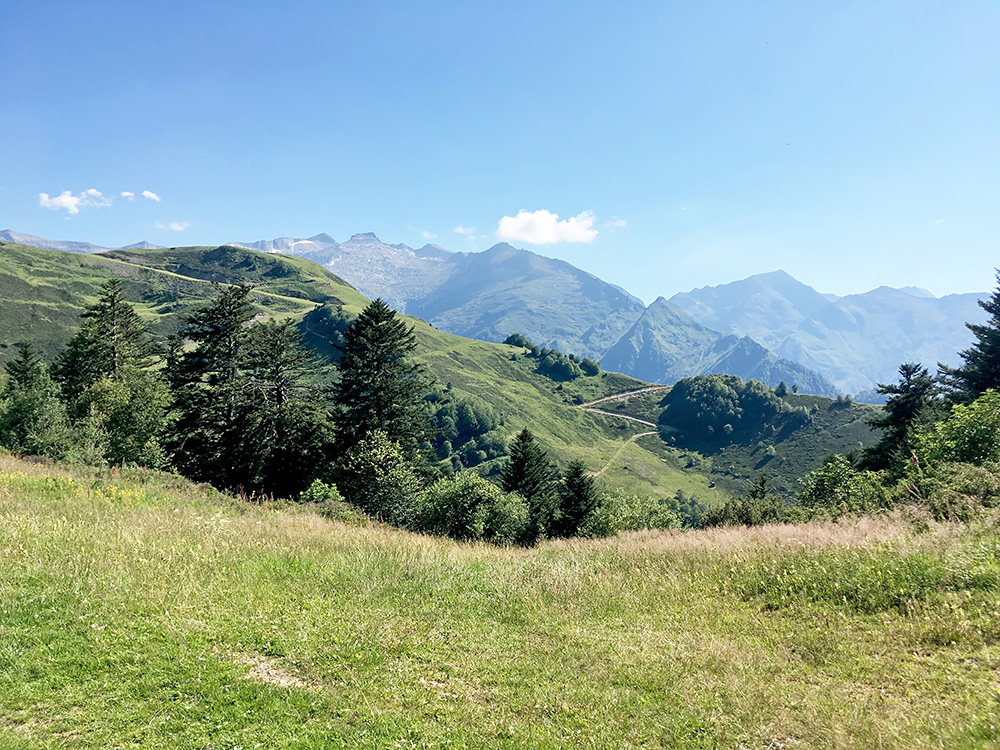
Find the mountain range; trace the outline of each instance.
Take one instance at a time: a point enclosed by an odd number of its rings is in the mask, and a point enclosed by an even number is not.
[[[264,252],[294,255],[313,260],[349,282],[369,298],[381,297],[399,311],[422,318],[443,331],[487,341],[500,341],[517,331],[542,346],[599,360],[604,367],[652,382],[672,383],[681,377],[719,371],[760,380],[773,386],[783,381],[803,391],[827,396],[847,391],[870,397],[877,382],[893,382],[900,363],[919,360],[933,369],[937,362],[957,364],[957,352],[969,346],[972,337],[964,324],[985,318],[974,293],[937,298],[923,289],[882,287],[867,293],[842,297],[820,293],[780,270],[732,283],[659,298],[647,307],[637,297],[570,264],[502,243],[478,253],[453,252],[432,243],[416,249],[403,244],[385,244],[372,233],[361,233],[340,244],[326,233],[303,239],[290,237],[228,244]],[[48,240],[7,230],[0,233],[0,240],[46,248],[90,253],[110,250],[90,243]],[[142,241],[125,249],[157,247]]]

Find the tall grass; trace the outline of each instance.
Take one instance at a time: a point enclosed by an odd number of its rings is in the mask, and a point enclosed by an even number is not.
[[[906,516],[705,532],[640,532],[611,539],[552,542],[530,550],[459,544],[379,527],[333,523],[302,509],[247,505],[163,474],[75,474],[0,456],[0,746],[25,747],[733,747],[997,747],[998,640],[997,541],[996,528],[924,522],[918,531]]]

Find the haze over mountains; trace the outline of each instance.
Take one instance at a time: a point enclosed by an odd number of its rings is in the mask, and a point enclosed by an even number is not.
[[[883,286],[869,292],[841,297],[821,294],[781,270],[720,286],[702,288],[672,296],[670,301],[709,327],[737,335],[750,336],[780,355],[823,373],[845,392],[857,393],[897,379],[898,364],[919,361],[933,371],[938,362],[950,365],[960,364],[957,353],[971,345],[972,337],[964,322],[984,322],[986,315],[976,302],[986,294],[955,294],[938,298],[919,288],[895,289]]]
[[[500,243],[479,253],[452,252],[431,243],[420,248],[382,243],[374,234],[363,232],[340,244],[327,234],[227,244],[305,257],[325,266],[370,298],[381,297],[398,310],[425,319],[443,331],[481,340],[500,341],[518,331],[540,345],[597,359],[606,368],[649,381],[670,383],[690,375],[722,371],[774,385],[781,381],[798,385],[801,391],[825,395],[868,392],[879,382],[894,382],[899,363],[918,360],[933,370],[938,362],[957,364],[957,352],[969,346],[972,337],[963,323],[986,318],[976,302],[983,294],[961,294],[937,298],[925,290],[883,288],[844,297],[820,293],[782,271],[758,275],[737,282],[659,298],[647,307],[633,295],[565,262]],[[0,240],[75,252],[98,252],[109,249],[83,242],[54,241],[9,231],[0,232]],[[142,241],[129,248],[156,247]]]

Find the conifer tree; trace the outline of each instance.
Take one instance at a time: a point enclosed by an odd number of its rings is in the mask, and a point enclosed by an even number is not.
[[[553,482],[553,474],[546,454],[537,443],[529,428],[525,427],[508,446],[509,461],[504,467],[501,474],[501,486],[505,492],[516,492],[528,502],[529,519],[524,542],[530,544],[545,534],[549,533],[555,511],[555,490]]]
[[[589,474],[586,466],[582,461],[574,460],[567,466],[564,477],[558,488],[559,508],[553,523],[552,536],[573,537],[597,506],[597,496],[594,479]]]
[[[181,335],[195,346],[184,352],[179,339],[172,342],[168,360],[169,379],[174,400],[171,445],[178,468],[188,476],[223,487],[288,497],[305,489],[329,458],[330,422],[325,395],[319,385],[319,359],[303,347],[301,335],[291,322],[251,323],[254,314],[249,286],[218,287],[215,301],[193,313]]]
[[[7,381],[0,393],[0,445],[16,452],[62,457],[68,445],[69,429],[64,406],[59,397],[59,388],[49,375],[47,366],[30,343],[23,343],[17,357],[6,364]]]
[[[427,439],[429,430],[427,412],[421,398],[429,386],[421,366],[411,361],[409,356],[417,346],[413,331],[382,299],[376,299],[369,304],[347,330],[339,363],[340,379],[335,389],[335,403],[338,409],[337,446],[339,452],[345,453],[374,430],[382,430],[390,442],[397,443],[411,456]]]
[[[174,462],[183,475],[222,487],[237,487],[240,443],[236,432],[247,409],[239,379],[241,367],[245,364],[248,327],[253,317],[250,286],[224,286],[216,284],[216,298],[210,304],[195,311],[188,319],[179,339],[173,342],[167,359],[168,379],[173,398],[170,443]],[[180,346],[185,339],[195,345],[187,352]]]
[[[154,345],[144,323],[131,305],[125,300],[122,282],[117,278],[104,283],[100,298],[82,314],[83,324],[56,361],[53,374],[61,384],[68,402],[72,408],[86,388],[106,376],[119,381],[132,372],[150,367],[153,361]]]
[[[115,464],[126,463],[160,466],[166,460],[160,444],[167,398],[165,388],[158,374],[152,371],[154,344],[142,320],[125,298],[121,280],[113,279],[103,285],[100,298],[83,313],[83,324],[56,361],[56,370],[75,429],[81,436],[96,429],[103,437],[103,458]]]
[[[945,388],[950,391],[953,400],[961,402],[970,402],[989,389],[1000,389],[1000,270],[997,270],[998,287],[987,300],[979,300],[978,305],[990,315],[985,324],[966,323],[967,328],[973,333],[977,340],[972,347],[959,354],[965,363],[955,369],[939,364],[940,379]]]
[[[877,384],[876,393],[890,396],[883,408],[882,415],[869,420],[868,424],[874,428],[882,430],[882,436],[876,444],[865,450],[861,461],[862,469],[877,470],[891,468],[907,459],[914,448],[917,428],[929,415],[933,398],[937,391],[934,380],[929,374],[927,369],[916,363],[904,363],[899,367],[900,381],[896,384]]]

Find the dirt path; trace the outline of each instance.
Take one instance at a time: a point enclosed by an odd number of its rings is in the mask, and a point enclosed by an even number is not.
[[[605,397],[581,404],[580,408],[587,412],[624,419],[653,428],[657,428],[656,423],[629,415],[602,410],[594,407],[593,405],[626,400],[630,397],[647,393],[661,392],[669,390],[672,386],[664,385],[654,385]],[[598,471],[589,473],[595,477],[600,476],[612,466],[627,446],[642,437],[657,434],[657,429],[636,434],[622,442],[605,466]]]
[[[647,432],[639,433],[632,436],[621,444],[611,458],[603,468],[596,472],[588,472],[590,476],[596,477],[600,476],[607,471],[620,455],[627,445],[642,437],[657,434],[656,430]]]
[[[657,424],[650,421],[629,415],[602,410],[581,405],[584,411],[597,414],[625,419],[644,425],[656,428]]]
[[[600,398],[580,405],[585,409],[594,405],[601,403],[619,401],[625,400],[633,396],[649,393],[666,391],[671,389],[672,385],[655,385]]]

